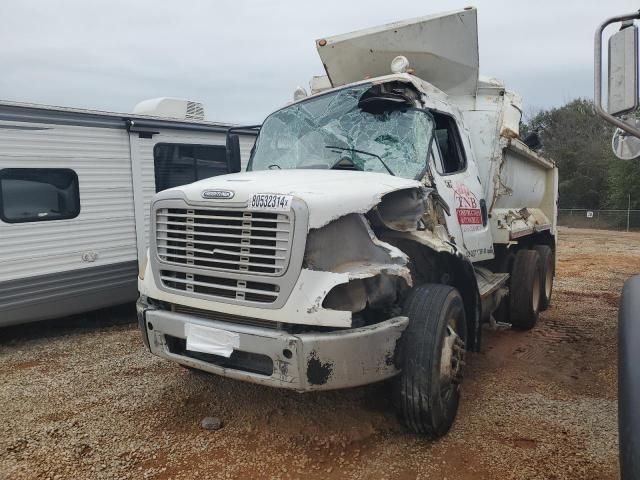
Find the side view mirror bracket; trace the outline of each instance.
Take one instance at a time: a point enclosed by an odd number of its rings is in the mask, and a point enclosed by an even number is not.
[[[228,132],[226,139],[226,149],[227,161],[228,169],[229,173],[237,173],[241,171],[241,160],[240,149],[239,136],[236,134],[229,134]]]
[[[227,164],[229,173],[237,173],[242,170],[240,145],[239,136],[236,132],[241,131],[248,132],[259,132],[260,124],[255,126],[239,127],[232,127],[227,130],[226,137],[226,152]]]
[[[632,21],[640,18],[640,10],[632,13],[609,18],[600,25],[595,34],[594,77],[594,102],[596,113],[612,124],[631,135],[640,138],[640,129],[629,123],[615,116],[622,114],[638,107],[638,30]],[[609,94],[607,111],[602,107],[602,35],[605,28],[609,25],[618,22],[623,22],[621,29],[609,39],[608,90]],[[633,76],[629,80],[629,71]]]

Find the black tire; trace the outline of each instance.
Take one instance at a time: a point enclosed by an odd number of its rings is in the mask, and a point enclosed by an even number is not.
[[[506,323],[511,323],[510,314],[509,295],[505,295],[502,299],[497,309],[493,313],[493,317],[497,322]],[[514,249],[511,249],[506,252],[498,263],[496,270],[496,273],[507,273],[511,274],[516,255]],[[510,277],[507,281],[507,287],[510,283]]]
[[[501,273],[511,273],[515,259],[516,253],[514,247],[506,251],[498,263],[497,267],[496,272]]]
[[[394,383],[394,402],[404,424],[413,431],[434,438],[440,437],[448,432],[456,416],[459,401],[466,342],[466,324],[463,301],[458,291],[453,287],[437,284],[425,284],[412,289],[404,302],[403,315],[409,316],[409,325],[401,337],[397,360],[402,370]],[[446,375],[440,371],[445,347],[449,355],[450,367]],[[457,335],[453,337],[452,328]]]
[[[534,245],[533,250],[537,251],[540,257],[541,269],[541,279],[542,283],[541,288],[540,307],[540,311],[546,311],[550,304],[555,274],[555,260],[553,251],[548,245]]]
[[[537,322],[540,304],[541,274],[541,266],[540,257],[537,251],[524,249],[517,252],[512,270],[509,299],[510,305],[510,318],[512,327],[521,330],[528,330],[533,328]]]

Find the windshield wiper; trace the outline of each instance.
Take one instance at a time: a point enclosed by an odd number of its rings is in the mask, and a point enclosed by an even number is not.
[[[325,148],[330,149],[337,149],[341,151],[347,151],[371,156],[377,158],[389,173],[393,176],[396,176],[393,172],[388,166],[382,159],[379,155],[369,152],[349,147],[337,146],[325,146]]]

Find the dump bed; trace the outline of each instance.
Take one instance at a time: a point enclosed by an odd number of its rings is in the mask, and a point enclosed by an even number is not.
[[[485,79],[480,77],[476,97],[450,97],[451,101],[457,104],[463,116],[471,141],[490,216],[494,243],[506,244],[523,236],[545,230],[555,233],[556,228],[557,206],[558,172],[554,162],[531,150],[519,137],[519,126],[522,108],[519,96],[507,90],[501,82],[495,79]]]
[[[494,243],[505,244],[536,232],[549,231],[555,235],[556,229],[558,178],[558,170],[553,162],[533,152],[521,140],[501,137],[500,148],[502,155],[498,156],[494,181],[493,197],[486,200],[490,204],[491,222]]]

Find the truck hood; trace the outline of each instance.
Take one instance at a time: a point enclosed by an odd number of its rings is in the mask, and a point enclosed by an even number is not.
[[[305,202],[309,211],[309,228],[318,228],[338,218],[351,213],[365,213],[378,204],[383,196],[392,192],[405,189],[419,188],[423,185],[419,181],[411,180],[380,173],[349,171],[321,170],[274,170],[245,172],[214,177],[165,191],[162,196],[168,196],[181,191],[189,202],[204,202],[202,192],[206,190],[221,190],[233,192],[233,197],[227,200],[223,199],[210,200],[217,205],[223,204],[236,205],[248,202],[252,195],[258,193],[291,195]]]

